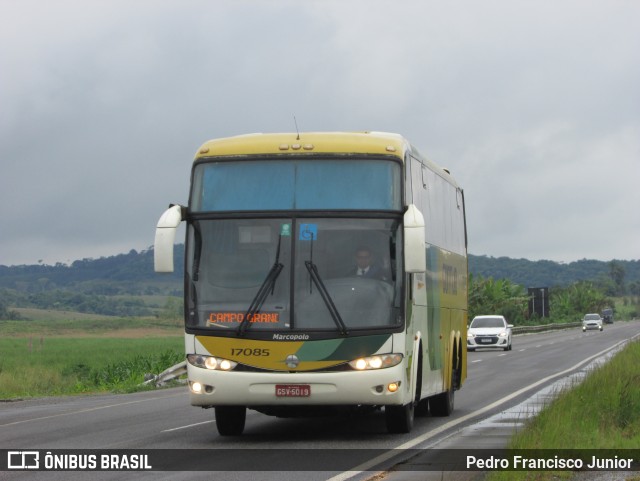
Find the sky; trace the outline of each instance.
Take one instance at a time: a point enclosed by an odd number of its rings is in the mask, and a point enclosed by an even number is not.
[[[583,259],[640,260],[640,2],[633,0],[303,0],[93,0],[0,0],[0,265],[65,263],[147,249],[153,244],[156,221],[171,202],[186,204],[191,163],[198,146],[209,139],[254,132],[283,132],[300,131],[384,131],[400,133],[430,159],[449,169],[465,192],[470,254],[567,262]]]

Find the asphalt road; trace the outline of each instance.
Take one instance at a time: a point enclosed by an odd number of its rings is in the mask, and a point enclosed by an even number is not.
[[[332,418],[298,419],[279,419],[248,411],[245,433],[239,437],[220,437],[216,430],[213,411],[189,406],[187,388],[177,388],[125,395],[110,395],[52,398],[0,403],[0,450],[116,450],[179,449],[195,462],[194,456],[220,460],[226,471],[202,472],[187,471],[143,472],[0,472],[1,479],[216,479],[232,480],[259,479],[264,480],[303,479],[307,481],[332,479],[336,481],[349,478],[367,479],[375,473],[358,467],[364,459],[375,458],[384,468],[397,462],[384,454],[390,449],[415,449],[434,445],[453,431],[517,404],[544,386],[578,369],[591,359],[603,354],[621,342],[640,334],[640,321],[606,324],[604,332],[592,331],[584,333],[577,329],[514,337],[513,351],[479,350],[468,354],[468,378],[462,389],[456,393],[456,410],[449,418],[417,418],[413,431],[406,435],[391,435],[386,432],[384,414],[376,412]],[[345,467],[345,450],[354,450],[353,466]],[[267,458],[250,450],[269,450]],[[313,471],[304,471],[305,460],[313,466]]]

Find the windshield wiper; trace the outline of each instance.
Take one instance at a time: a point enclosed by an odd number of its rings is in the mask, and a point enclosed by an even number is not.
[[[335,305],[318,272],[317,267],[312,261],[305,261],[305,266],[310,274],[310,278],[316,286],[326,306],[330,313],[332,318],[342,335],[348,335],[348,330],[339,313]]]
[[[256,295],[253,299],[238,328],[236,333],[240,336],[243,335],[249,325],[251,319],[259,312],[267,297],[271,289],[272,292],[275,287],[275,283],[284,266],[282,263],[276,262],[272,267],[266,277]]]
[[[267,275],[256,295],[253,299],[237,330],[237,335],[242,336],[250,324],[250,320],[259,312],[267,297],[271,289],[272,296],[275,288],[275,283],[284,266],[279,260],[280,254],[282,235],[280,235],[278,239],[278,244],[274,263]]]

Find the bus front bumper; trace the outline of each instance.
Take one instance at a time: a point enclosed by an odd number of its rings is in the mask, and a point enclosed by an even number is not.
[[[362,371],[328,372],[280,372],[266,373],[213,371],[188,365],[188,375],[191,405],[206,407],[228,405],[251,406],[307,405],[328,406],[387,405],[399,405],[406,404],[410,398],[410,387],[407,382],[404,367],[400,364],[391,368]]]

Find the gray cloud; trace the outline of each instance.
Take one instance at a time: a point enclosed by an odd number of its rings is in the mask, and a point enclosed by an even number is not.
[[[638,259],[640,181],[640,61],[638,57],[640,5],[630,1],[509,2],[337,1],[184,1],[95,2],[53,1],[0,2],[0,69],[4,74],[0,86],[0,200],[4,206],[0,231],[0,264],[55,262],[108,255],[151,246],[156,220],[169,202],[186,202],[191,157],[205,139],[250,132],[293,131],[295,114],[301,130],[384,130],[402,133],[432,159],[450,168],[466,191],[471,253],[568,261],[584,258]]]

